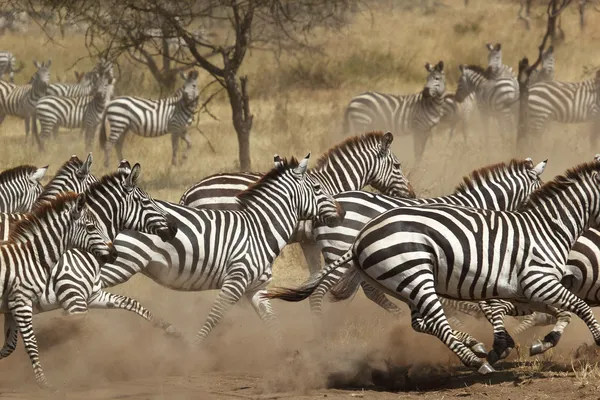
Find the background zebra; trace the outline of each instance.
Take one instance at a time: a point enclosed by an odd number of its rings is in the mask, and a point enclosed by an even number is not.
[[[9,82],[14,84],[14,74],[20,72],[24,67],[23,63],[17,68],[17,62],[15,56],[11,52],[5,51],[0,51],[0,79],[2,79],[5,74],[9,74]]]
[[[23,165],[17,167],[5,170],[0,173],[0,212],[6,213],[21,212],[28,212],[44,189],[40,182],[47,172],[48,165],[40,168],[29,165]]]
[[[116,150],[119,159],[123,159],[122,148],[126,133],[130,130],[139,135],[146,137],[154,137],[172,133],[172,165],[176,165],[176,157],[180,138],[186,142],[188,151],[191,146],[191,142],[187,133],[187,128],[191,123],[198,104],[199,94],[197,84],[198,72],[193,70],[186,74],[181,72],[181,76],[185,81],[184,85],[171,97],[158,100],[154,100],[135,97],[118,97],[108,103],[103,118],[100,133],[100,143],[105,153],[105,166],[108,166],[111,147],[116,144]]]
[[[575,312],[587,325],[600,346],[600,327],[588,305],[561,284],[560,279],[566,272],[565,264],[572,245],[588,226],[597,226],[600,221],[600,163],[579,164],[532,194],[526,205],[517,212],[492,211],[438,204],[395,208],[373,219],[363,228],[348,252],[299,289],[274,291],[269,297],[295,301],[305,298],[313,292],[328,273],[349,261],[353,261],[353,272],[344,276],[347,282],[362,278],[408,304],[411,308],[413,329],[435,335],[449,347],[465,365],[478,368],[481,373],[494,371],[488,363],[484,363],[467,347],[456,338],[445,317],[438,295],[452,298],[469,300],[497,298],[521,300]],[[494,347],[487,360],[496,360],[508,349],[504,337],[495,334]]]
[[[444,65],[442,61],[434,66],[428,63],[424,66],[429,73],[423,91],[416,94],[402,96],[373,92],[367,92],[353,98],[345,110],[344,129],[345,134],[355,134],[372,130],[387,130],[397,133],[412,133],[414,140],[414,149],[415,157],[420,160],[430,133],[431,129],[437,125],[441,119],[444,100],[443,96],[445,89],[445,75],[443,69]]]
[[[137,272],[142,272],[161,285],[178,290],[193,291],[221,289],[204,325],[197,335],[198,340],[203,340],[218,323],[228,309],[243,296],[249,300],[257,314],[273,330],[278,341],[280,334],[270,303],[261,297],[272,278],[271,265],[291,237],[299,218],[314,218],[330,225],[340,224],[344,213],[330,195],[326,194],[316,180],[306,173],[309,155],[299,163],[294,159],[289,162],[284,160],[281,166],[272,170],[253,186],[238,195],[241,205],[241,211],[195,209],[161,201],[157,202],[177,221],[179,229],[175,238],[169,242],[163,242],[157,238],[140,233],[127,231],[118,235],[114,241],[116,249],[126,256],[101,267],[102,287],[109,287],[126,281]]]
[[[117,256],[114,248],[100,228],[95,216],[85,206],[86,198],[85,194],[77,195],[70,192],[59,196],[51,202],[47,202],[20,221],[11,232],[8,242],[0,243],[0,272],[3,277],[4,283],[1,295],[5,317],[5,343],[0,352],[0,358],[8,357],[16,348],[18,332],[20,332],[27,352],[32,364],[37,382],[42,386],[49,386],[40,364],[37,344],[32,325],[33,303],[39,293],[43,292],[48,280],[48,272],[56,263],[59,257],[67,248],[72,247],[83,249],[107,261]]]
[[[40,64],[36,61],[33,62],[37,70],[33,77],[31,84],[21,85],[16,85],[0,80],[0,125],[7,115],[19,117],[25,120],[25,127],[26,135],[28,135],[30,127],[29,118],[35,110],[35,105],[40,98],[45,95],[49,83],[51,60]]]
[[[533,70],[530,75],[528,82],[530,86],[536,83],[543,82],[547,82],[554,81],[554,67],[555,61],[554,50],[553,46],[549,46],[549,47],[542,55],[541,65],[541,69],[537,70]]]

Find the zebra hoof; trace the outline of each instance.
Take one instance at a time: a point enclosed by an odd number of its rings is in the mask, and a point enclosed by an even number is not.
[[[538,340],[533,343],[532,344],[530,348],[530,356],[534,356],[540,354],[541,354],[545,351],[543,343],[541,340]]]
[[[481,358],[483,358],[487,357],[488,353],[483,343],[478,343],[470,348],[472,350],[474,354]]]
[[[478,373],[485,375],[496,371],[495,370],[489,363],[483,363],[478,370]]]
[[[487,363],[489,363],[489,365],[493,365],[494,364],[499,360],[500,360],[500,356],[498,354],[494,349],[487,354]]]
[[[502,352],[500,356],[500,360],[502,360],[508,357],[508,356],[512,350],[512,348],[508,348]]]

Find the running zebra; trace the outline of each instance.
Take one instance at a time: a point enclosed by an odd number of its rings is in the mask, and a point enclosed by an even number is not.
[[[469,176],[465,177],[452,194],[440,197],[421,199],[396,199],[385,196],[362,192],[345,192],[333,197],[342,205],[346,213],[345,219],[339,227],[316,226],[313,232],[317,245],[321,250],[326,263],[331,263],[348,251],[357,235],[367,222],[387,211],[399,207],[424,204],[449,204],[500,211],[507,210],[516,210],[530,195],[534,191],[541,187],[542,183],[540,177],[546,167],[547,159],[536,165],[529,158],[523,161],[513,160],[509,163],[494,164],[474,171]],[[325,278],[310,299],[312,312],[316,316],[321,316],[323,295],[341,279],[347,268],[340,267]],[[403,313],[396,305],[387,299],[383,292],[364,281],[360,283],[367,298],[374,302],[396,317]],[[448,311],[462,310],[466,307],[480,309],[477,305],[464,304],[451,300],[443,300]],[[359,288],[358,281],[355,290]]]
[[[592,334],[597,345],[600,345],[600,326],[586,302],[569,291],[560,281],[568,272],[565,265],[572,246],[588,227],[597,227],[600,222],[600,163],[592,162],[574,167],[533,193],[526,204],[516,212],[492,211],[440,204],[395,208],[373,219],[362,229],[349,251],[298,289],[283,289],[272,292],[268,297],[294,301],[302,300],[312,293],[330,272],[352,260],[353,270],[343,278],[349,285],[342,285],[332,294],[343,293],[346,286],[352,289],[354,280],[363,279],[408,304],[412,313],[412,325],[416,331],[435,335],[449,347],[466,366],[478,368],[482,374],[494,371],[489,363],[481,361],[472,351],[456,338],[445,317],[439,296],[468,300],[503,299],[528,302],[551,308],[573,312],[585,322]],[[495,335],[494,348],[487,357],[491,362],[505,352],[507,344]]]
[[[59,127],[65,127],[70,129],[81,128],[85,138],[86,150],[90,150],[95,132],[104,111],[106,105],[110,100],[114,79],[104,74],[100,77],[95,79],[92,92],[90,96],[70,98],[71,97],[49,96],[45,96],[40,99],[36,105],[35,112],[35,117],[39,121],[41,128],[41,133],[38,139],[37,124],[34,123],[33,130],[35,136],[39,143],[40,150],[44,150],[43,144],[50,136],[53,132],[55,137]]]
[[[108,103],[104,114],[100,132],[100,143],[105,152],[105,166],[108,166],[111,147],[116,144],[116,150],[119,159],[123,159],[122,154],[122,147],[126,133],[130,130],[141,136],[148,137],[156,137],[171,133],[172,141],[172,165],[176,165],[176,158],[180,138],[186,142],[188,152],[191,146],[191,142],[187,130],[192,121],[198,102],[199,94],[197,84],[198,73],[195,69],[186,74],[181,72],[181,76],[185,81],[184,85],[171,97],[158,100],[154,100],[135,97],[118,97]]]
[[[40,182],[47,172],[48,166],[39,168],[31,165],[24,165],[5,170],[0,173],[0,212],[4,213],[23,212],[28,212],[43,191],[43,187]]]
[[[113,241],[121,256],[114,263],[104,264],[101,269],[102,287],[110,287],[124,282],[139,271],[161,285],[177,290],[194,291],[221,289],[204,325],[197,335],[198,340],[203,340],[218,323],[229,308],[244,296],[249,300],[257,314],[272,330],[279,340],[279,330],[270,303],[261,297],[272,278],[272,263],[289,240],[299,219],[316,219],[332,226],[339,224],[345,213],[313,177],[306,173],[309,155],[299,163],[294,158],[290,161],[283,160],[281,167],[273,169],[247,190],[238,195],[241,207],[240,211],[195,209],[161,201],[157,203],[175,219],[179,228],[174,239],[163,243],[159,238],[132,231],[124,231]]]
[[[25,127],[26,135],[29,135],[30,126],[30,122],[29,118],[35,110],[35,105],[40,98],[45,95],[49,84],[51,60],[41,63],[34,61],[34,64],[37,69],[31,84],[23,85],[16,85],[4,81],[0,81],[0,125],[7,115],[19,117],[25,120]]]
[[[549,121],[553,121],[561,123],[582,123],[596,121],[600,115],[599,105],[600,99],[599,95],[600,87],[600,71],[598,71],[593,79],[575,83],[554,81],[537,83],[529,87],[528,108],[528,128],[527,133],[531,135],[538,134],[544,131]]]
[[[536,83],[543,82],[549,82],[554,81],[554,67],[555,61],[554,50],[553,46],[549,46],[549,47],[542,55],[541,66],[541,70],[533,70],[530,75],[528,83],[530,86]]]
[[[0,352],[0,358],[8,357],[16,349],[18,332],[20,332],[26,351],[31,361],[37,382],[40,386],[49,387],[40,363],[36,339],[32,327],[33,306],[38,296],[48,284],[49,272],[58,261],[59,256],[71,247],[83,249],[106,261],[114,260],[116,253],[115,249],[100,228],[99,223],[94,215],[86,206],[86,194],[78,195],[70,192],[59,196],[51,202],[47,202],[25,217],[14,227],[7,242],[0,243],[0,271],[3,281],[1,293],[3,307],[2,311],[5,315],[5,343]]]
[[[15,56],[11,53],[7,51],[0,51],[0,80],[5,74],[9,74],[9,83],[14,83],[14,74],[20,72],[23,68],[24,65],[22,64],[17,68],[17,62]]]
[[[486,126],[491,116],[497,119],[501,130],[508,133],[512,133],[515,127],[514,118],[515,110],[519,100],[519,88],[517,79],[511,75],[502,74],[493,77],[490,73],[479,66],[471,65],[460,65],[461,76],[459,77],[458,86],[456,93],[456,100],[461,103],[470,96],[474,94],[477,107],[481,112]]]
[[[417,161],[421,158],[431,130],[440,122],[444,108],[445,75],[443,69],[445,64],[441,61],[434,66],[428,63],[424,66],[429,73],[425,86],[420,93],[402,96],[373,92],[367,92],[353,98],[350,102],[345,112],[344,129],[345,134],[355,134],[372,130],[387,130],[398,133],[412,133],[414,140],[414,151]]]

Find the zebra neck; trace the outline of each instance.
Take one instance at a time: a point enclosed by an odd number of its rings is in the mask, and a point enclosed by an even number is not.
[[[9,244],[8,246],[14,250],[22,260],[26,261],[27,264],[31,263],[29,268],[33,267],[38,271],[42,271],[49,274],[67,248],[64,237],[64,232],[53,232],[57,238],[48,238],[47,234],[42,232],[38,232],[34,237],[30,237],[25,241]]]
[[[318,169],[309,170],[308,173],[320,183],[324,191],[332,195],[347,191],[351,191],[360,190],[370,182],[375,172],[373,163],[371,159],[355,162],[352,156],[346,155],[332,154],[329,158],[326,164]]]
[[[46,94],[47,88],[48,86],[41,82],[40,83],[34,82],[31,87],[29,93],[30,98],[33,100],[38,100]]]

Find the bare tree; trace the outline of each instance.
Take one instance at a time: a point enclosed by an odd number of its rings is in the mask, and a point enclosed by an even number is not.
[[[210,74],[213,80],[208,86],[213,93],[203,105],[204,108],[215,94],[214,83],[227,93],[232,113],[232,121],[239,141],[239,161],[241,170],[250,170],[250,135],[253,122],[248,92],[248,77],[239,75],[240,68],[250,49],[254,48],[279,52],[310,48],[309,33],[316,27],[338,27],[345,22],[350,10],[354,9],[359,0],[171,0],[167,2],[158,0],[55,0],[36,4],[31,0],[8,0],[13,3],[20,2],[20,6],[36,12],[43,6],[49,7],[63,18],[70,17],[85,21],[90,25],[86,33],[86,44],[91,55],[102,55],[115,59],[123,54],[146,66],[164,89],[172,90],[178,71],[197,65]],[[209,24],[215,27],[212,35],[198,35],[198,28]]]

